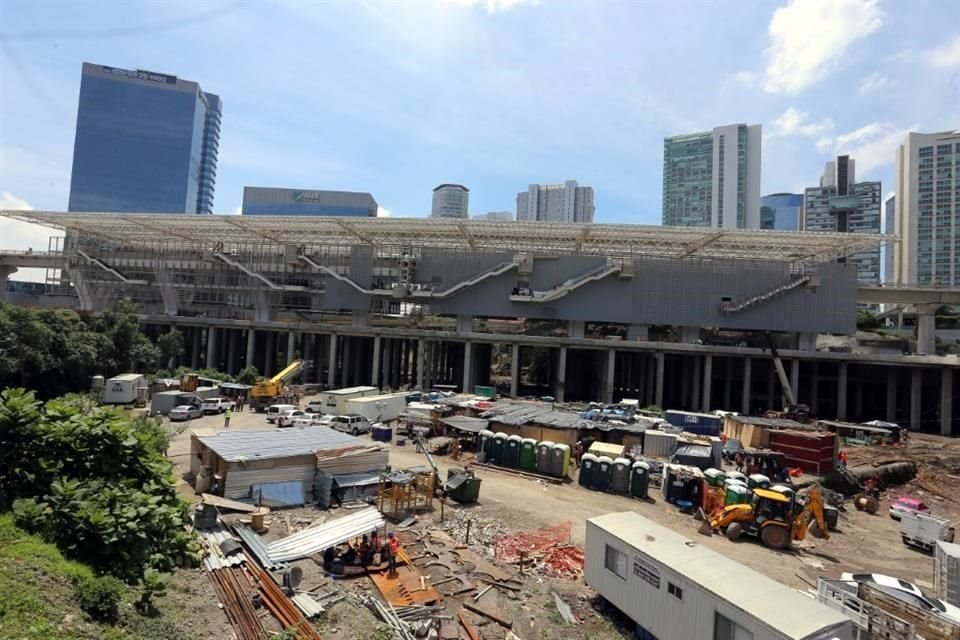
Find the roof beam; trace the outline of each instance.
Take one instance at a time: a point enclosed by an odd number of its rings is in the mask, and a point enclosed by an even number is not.
[[[579,235],[575,243],[575,253],[580,254],[582,251],[583,246],[589,237],[592,229],[592,224],[587,224]]]
[[[476,244],[474,238],[467,225],[463,222],[459,222],[458,226],[463,234],[468,244],[472,250],[476,250]]]
[[[710,235],[698,242],[691,245],[685,250],[681,252],[680,257],[688,257],[701,251],[708,246],[724,237],[728,233],[725,231],[720,231]]]
[[[335,218],[335,222],[342,228],[362,241],[375,247],[380,249],[381,245],[366,235],[362,233],[353,226],[340,218]]]

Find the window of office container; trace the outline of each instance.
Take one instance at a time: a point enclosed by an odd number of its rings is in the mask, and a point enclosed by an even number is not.
[[[626,554],[609,545],[605,545],[605,568],[613,573],[626,582],[627,574],[627,558]]]
[[[753,640],[753,634],[717,612],[715,613],[714,640]]]

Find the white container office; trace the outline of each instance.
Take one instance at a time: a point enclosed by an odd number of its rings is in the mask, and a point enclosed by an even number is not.
[[[147,387],[145,378],[142,374],[128,373],[109,378],[105,383],[103,401],[104,404],[131,404],[137,399],[138,387]]]
[[[322,413],[337,415],[345,415],[347,412],[347,402],[352,399],[376,395],[380,393],[378,387],[368,386],[358,386],[346,388],[324,391],[319,394],[319,398],[322,403]]]

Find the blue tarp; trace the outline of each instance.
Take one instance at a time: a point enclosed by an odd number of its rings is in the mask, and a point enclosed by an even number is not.
[[[295,506],[301,506],[305,504],[304,483],[297,481],[291,482],[281,482],[252,485],[252,494],[255,503],[264,506],[274,507]]]

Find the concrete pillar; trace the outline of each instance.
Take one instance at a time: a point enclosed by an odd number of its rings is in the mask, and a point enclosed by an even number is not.
[[[708,413],[711,409],[712,395],[712,355],[707,354],[704,358],[704,364],[703,368],[704,372],[703,379],[703,389],[702,410]]]
[[[456,330],[457,334],[471,333],[473,330],[473,316],[465,315],[457,315]]]
[[[425,338],[420,338],[417,343],[416,364],[416,373],[417,387],[423,392],[430,391],[425,388],[425,372],[426,342]]]
[[[567,347],[562,345],[559,349],[557,372],[557,380],[555,397],[557,402],[565,402],[565,384],[567,357]]]
[[[513,343],[512,348],[511,375],[511,385],[510,390],[511,396],[515,397],[519,395],[519,383],[521,368],[521,362],[520,347],[519,343]]]
[[[245,366],[254,366],[255,349],[256,331],[252,328],[247,329],[247,340],[245,358]]]
[[[227,349],[228,353],[227,360],[227,373],[231,375],[237,373],[237,358],[238,344],[240,337],[238,330],[226,330],[228,341]]]
[[[952,413],[953,385],[953,370],[948,366],[943,366],[941,370],[940,418],[940,431],[943,436],[953,436]]]
[[[360,328],[369,326],[369,310],[354,310],[351,315],[351,323],[352,327]]]
[[[337,359],[338,337],[335,333],[329,336],[328,365],[328,375],[327,384],[330,389],[336,388]]]
[[[741,406],[741,412],[746,415],[750,415],[751,393],[752,386],[751,375],[752,361],[749,356],[744,358],[744,378],[742,391]]]
[[[799,381],[800,361],[797,359],[793,359],[791,363],[790,384],[793,395],[799,405],[800,402],[799,397]]]
[[[269,377],[273,375],[276,362],[276,334],[273,330],[267,331],[265,360],[264,367],[264,376]]]
[[[702,403],[701,383],[702,377],[701,364],[701,360],[700,356],[693,356],[692,391],[688,401],[685,396],[683,400],[691,411],[698,411]],[[686,378],[685,373],[683,370],[681,373]]]
[[[632,324],[627,326],[627,339],[631,341],[649,341],[649,325],[636,325]]]
[[[896,368],[890,367],[887,369],[886,384],[886,415],[885,420],[889,422],[896,422],[897,378]]]
[[[192,334],[191,369],[195,369],[199,368],[201,347],[201,334],[202,330],[198,327],[192,327],[190,330]]]
[[[340,373],[341,373],[340,384],[341,388],[343,388],[351,386],[351,364],[354,338],[351,336],[343,336],[342,340],[343,344],[343,350],[341,360],[342,363]]]
[[[655,392],[656,366],[655,357],[645,356],[644,362],[645,370],[645,388],[644,405],[651,405],[655,404]]]
[[[842,361],[838,366],[837,402],[837,414],[836,419],[845,421],[847,413],[848,369],[848,363]]]
[[[819,407],[819,363],[815,361],[810,362],[811,372],[810,390],[808,403],[812,414],[817,416]]]
[[[921,429],[921,412],[922,390],[922,368],[914,367],[911,371],[910,420],[910,431],[918,431]]]
[[[775,381],[776,373],[772,370],[768,375],[767,384],[767,389],[766,410],[770,410],[774,409],[774,401]]]
[[[463,393],[470,393],[473,386],[473,343],[467,340],[464,344],[464,364],[462,382],[462,389]]]
[[[864,385],[863,380],[863,367],[857,366],[857,372],[858,374],[854,389],[855,409],[855,415],[852,417],[857,421],[863,421],[863,389]]]
[[[0,269],[0,300],[7,300],[7,285],[9,277],[14,273],[18,271],[18,267],[6,266],[2,266]]]
[[[607,353],[607,358],[605,375],[604,380],[604,402],[611,405],[613,402],[614,384],[616,359],[616,349],[610,349]]]
[[[398,339],[392,339],[390,374],[392,383],[391,386],[395,389],[399,389],[403,384],[401,372],[401,362],[402,340]]]
[[[914,306],[917,313],[917,353],[934,355],[936,353],[935,344],[935,315],[936,305],[928,304],[919,304]]]
[[[654,385],[655,389],[654,394],[654,404],[658,407],[663,408],[664,378],[664,352],[657,352],[655,355],[655,378]]]
[[[585,321],[572,320],[568,322],[568,336],[572,338],[585,338]]]
[[[286,364],[289,365],[294,361],[296,353],[296,332],[290,331],[287,336],[286,359]]]
[[[206,367],[209,369],[216,369],[216,349],[217,331],[215,326],[209,326],[207,330],[207,340]]]
[[[680,406],[677,408],[684,409],[694,408],[697,403],[698,388],[697,383],[698,371],[694,365],[692,375],[689,375],[687,369],[687,357],[683,355],[678,355],[677,359],[680,363]],[[698,363],[698,356],[693,356],[694,364]],[[691,395],[691,384],[694,386]]]
[[[726,410],[730,410],[732,398],[733,358],[728,356],[724,358],[725,360],[724,392],[723,409]]]
[[[701,327],[692,327],[684,326],[680,327],[681,333],[681,342],[689,344],[696,344],[700,338]]]
[[[372,365],[371,367],[372,371],[372,386],[380,387],[380,369],[381,351],[382,347],[381,342],[381,336],[377,335],[374,338]]]

